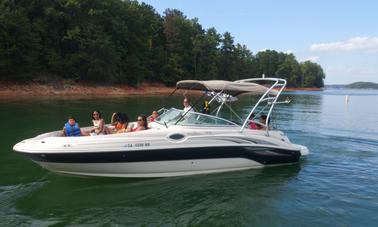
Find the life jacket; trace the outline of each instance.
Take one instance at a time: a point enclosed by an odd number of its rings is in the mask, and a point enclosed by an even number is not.
[[[250,121],[249,124],[249,128],[252,129],[258,129],[258,126],[252,121]]]
[[[78,122],[77,124],[76,122],[74,126],[71,126],[68,122],[65,124],[66,136],[80,136],[81,134],[80,127],[79,129]]]
[[[202,113],[209,114],[210,113],[209,104],[207,100],[205,100],[203,104]]]
[[[118,122],[115,127],[117,130],[123,129],[124,127],[122,123]]]

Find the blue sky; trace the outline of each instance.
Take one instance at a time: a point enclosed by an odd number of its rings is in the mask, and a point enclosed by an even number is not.
[[[267,0],[263,1],[231,0],[206,1],[194,0],[143,0],[147,4],[152,5],[161,15],[167,7],[180,10],[189,18],[197,17],[204,28],[215,27],[219,33],[230,32],[234,38],[236,42],[247,45],[250,50],[255,53],[261,50],[270,49],[285,52],[291,52],[296,56],[298,61],[311,60],[320,64],[326,73],[325,84],[340,84],[358,81],[367,81],[378,82],[378,1],[370,0],[353,1],[349,0],[316,0],[285,0],[279,1]]]

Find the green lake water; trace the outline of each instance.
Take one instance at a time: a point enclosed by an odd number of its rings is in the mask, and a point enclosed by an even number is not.
[[[152,110],[171,106],[180,107],[182,97],[138,97],[103,99],[55,99],[51,98],[12,100],[0,100],[0,115],[2,130],[0,140],[0,226],[141,226],[292,226],[378,226],[378,91],[342,90],[327,90],[318,92],[291,92],[284,95],[292,100],[291,104],[278,106],[274,117],[276,125],[288,135],[292,142],[307,146],[311,153],[299,163],[294,165],[225,173],[181,177],[146,179],[135,179],[88,177],[75,177],[55,174],[43,169],[36,164],[12,151],[12,146],[19,141],[46,132],[62,128],[68,115],[74,115],[82,126],[89,125],[91,110],[100,110],[108,122],[113,111],[126,111],[132,120],[140,113],[149,114]],[[234,107],[244,113],[243,105],[252,101],[246,98]],[[345,104],[345,95],[349,95],[350,102]]]

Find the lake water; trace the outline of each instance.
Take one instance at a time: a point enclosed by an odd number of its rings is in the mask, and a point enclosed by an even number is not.
[[[291,92],[283,95],[293,100],[290,104],[278,106],[275,118],[277,126],[287,133],[292,142],[305,145],[310,149],[311,154],[299,163],[294,165],[225,173],[182,177],[147,179],[89,178],[58,175],[47,171],[25,158],[12,151],[12,146],[23,139],[35,136],[41,133],[62,128],[67,115],[75,115],[81,125],[90,125],[90,112],[95,109],[101,110],[107,121],[113,111],[126,111],[133,120],[140,113],[148,113],[162,106],[174,106],[181,103],[181,97],[175,97],[171,100],[164,97],[138,97],[107,99],[81,99],[0,100],[0,115],[2,130],[0,141],[0,226],[63,226],[92,225],[111,226],[136,225],[155,226],[159,225],[172,226],[198,225],[203,226],[378,226],[378,91],[342,90],[326,90],[318,92]],[[349,104],[345,104],[345,94],[350,96]],[[251,101],[246,99],[241,102]]]

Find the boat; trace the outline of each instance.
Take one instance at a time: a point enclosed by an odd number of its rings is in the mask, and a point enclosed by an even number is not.
[[[192,103],[192,109],[186,111],[175,108],[161,108],[159,112],[160,116],[153,121],[149,123],[149,129],[141,131],[106,135],[70,137],[63,137],[60,131],[48,132],[20,142],[13,147],[14,151],[25,156],[44,168],[57,173],[87,176],[120,177],[141,178],[183,176],[187,175],[216,173],[298,163],[310,151],[304,146],[292,143],[284,133],[272,126],[271,120],[275,106],[290,102],[277,100],[286,85],[286,80],[278,78],[251,78],[237,81],[209,80],[207,81],[189,80],[178,81],[174,92],[183,91],[197,97],[196,101]],[[232,104],[245,95],[254,97],[256,101],[239,113],[232,108]],[[207,106],[211,106],[212,111],[203,111],[194,107],[205,100]],[[252,121],[260,128],[252,130],[249,126]],[[263,114],[267,116],[265,122],[257,120]],[[132,121],[130,125],[137,123]],[[82,130],[92,129],[89,127]]]

